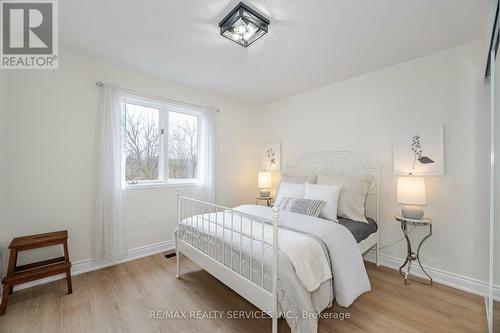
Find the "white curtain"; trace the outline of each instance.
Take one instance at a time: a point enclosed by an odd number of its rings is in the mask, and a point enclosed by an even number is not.
[[[106,83],[102,88],[99,100],[96,127],[96,188],[94,244],[94,259],[98,260],[115,261],[121,260],[125,255],[125,251],[122,218],[122,180],[121,115],[121,93],[119,88]]]
[[[215,139],[216,135],[215,116],[216,109],[212,108],[208,108],[202,112],[200,123],[200,133],[199,162],[200,181],[198,191],[198,196],[200,200],[215,203],[216,201],[216,195],[215,186],[216,182],[215,165]]]

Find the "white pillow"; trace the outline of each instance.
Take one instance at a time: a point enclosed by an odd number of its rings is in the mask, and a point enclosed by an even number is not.
[[[321,210],[320,217],[329,220],[338,222],[337,217],[337,209],[339,196],[341,188],[341,185],[319,185],[307,183],[306,182],[305,187],[304,199],[320,200],[326,202],[326,203]]]
[[[342,186],[341,192],[339,198],[337,215],[341,217],[356,221],[367,223],[368,222],[365,216],[365,204],[369,190],[375,178],[369,175],[353,177],[343,177],[331,175],[319,174],[318,177],[318,184],[338,185],[341,184]]]
[[[275,202],[275,206],[279,206],[280,202],[284,197],[288,197],[302,199],[304,198],[305,189],[305,185],[303,184],[298,184],[283,182],[281,182],[277,196]]]

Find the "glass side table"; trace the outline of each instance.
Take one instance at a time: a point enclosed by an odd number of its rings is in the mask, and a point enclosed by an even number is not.
[[[401,216],[395,216],[396,221],[400,222],[403,233],[407,243],[407,254],[404,264],[399,268],[399,272],[405,279],[405,285],[408,285],[411,267],[413,261],[417,261],[420,267],[424,274],[428,277],[429,281],[421,282],[427,284],[432,285],[433,281],[431,276],[426,272],[421,263],[420,258],[420,250],[422,245],[432,234],[432,219],[428,218],[416,219],[412,219]],[[430,232],[420,241],[417,250],[416,254],[412,249],[411,242],[408,235],[408,225],[428,227]],[[403,268],[407,265],[406,272],[403,272]]]

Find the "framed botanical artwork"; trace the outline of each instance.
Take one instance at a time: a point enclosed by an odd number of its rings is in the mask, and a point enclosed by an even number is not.
[[[263,170],[270,171],[281,171],[281,143],[270,143],[264,145],[263,158]]]
[[[394,169],[396,175],[407,175],[411,174],[416,175],[439,176],[444,175],[444,131],[442,125],[434,125],[436,126],[420,127],[397,130],[394,135]]]

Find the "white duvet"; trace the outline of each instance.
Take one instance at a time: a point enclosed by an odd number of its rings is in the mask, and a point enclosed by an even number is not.
[[[312,238],[306,235],[310,234],[321,239],[327,247],[330,255],[331,271],[333,275],[336,301],[340,306],[349,307],[355,299],[371,288],[361,254],[358,245],[351,232],[340,224],[322,219],[285,211],[280,211],[278,243],[280,248],[290,259],[300,280],[306,289],[314,287],[324,281],[330,273],[325,266],[329,264],[319,244]],[[272,219],[272,208],[254,205],[244,205],[235,208],[235,210],[267,219]],[[265,240],[272,244],[272,225],[265,227]]]
[[[290,260],[295,270],[295,273],[305,289],[309,292],[311,292],[319,288],[322,283],[332,278],[332,274],[330,264],[325,252],[317,240],[305,234],[279,227],[278,240],[279,249],[285,253]],[[260,241],[263,237],[266,244],[273,245],[273,227],[271,224],[254,222],[252,226],[250,219],[245,217],[241,221],[241,232],[240,229],[240,222],[238,219],[232,226],[233,230],[240,232],[244,235],[249,236],[252,234],[252,238]],[[231,230],[229,223],[230,219],[229,215],[225,220],[223,212],[216,214],[203,215],[212,223],[221,226],[217,232],[212,224],[212,231],[218,233],[220,238],[224,238],[222,228],[226,229],[228,235]],[[253,215],[249,210],[246,213]],[[246,206],[240,206],[235,209],[241,208]],[[205,231],[208,231],[205,225]],[[261,231],[264,226],[264,232]]]

